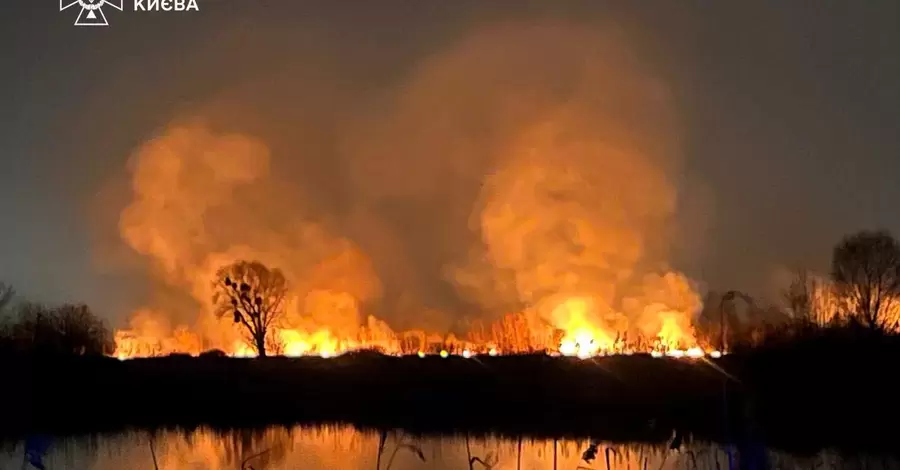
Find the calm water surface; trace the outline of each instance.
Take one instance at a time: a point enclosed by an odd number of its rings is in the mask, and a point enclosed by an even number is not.
[[[668,445],[598,443],[596,459],[587,464],[581,456],[591,443],[587,440],[555,440],[510,439],[487,436],[416,437],[399,431],[386,433],[383,449],[379,456],[380,434],[347,427],[273,428],[263,431],[237,431],[221,433],[201,429],[192,432],[160,431],[153,437],[144,432],[136,432],[54,440],[44,460],[47,470],[67,469],[88,470],[154,469],[167,470],[184,469],[201,470],[238,469],[269,470],[292,469],[315,470],[379,470],[417,470],[469,470],[469,459],[473,457],[473,469],[491,468],[495,470],[588,469],[728,469],[728,456],[725,449],[707,444],[694,442],[677,451],[668,450]],[[877,456],[842,456],[825,451],[811,457],[795,457],[770,450],[769,456],[772,468],[799,469],[862,468],[900,468],[900,462]],[[0,469],[33,468],[23,466],[24,442],[5,443],[0,452]]]

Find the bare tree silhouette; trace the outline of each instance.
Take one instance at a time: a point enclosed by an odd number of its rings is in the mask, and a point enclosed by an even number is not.
[[[831,274],[837,290],[846,303],[849,310],[862,324],[871,329],[881,331],[895,328],[898,319],[896,318],[897,298],[900,294],[900,244],[888,231],[862,231],[844,238],[834,248],[831,267]]]
[[[55,354],[94,355],[111,354],[115,346],[111,332],[103,321],[98,317],[85,305],[66,304],[58,307],[49,307],[35,303],[23,303],[18,305],[10,322],[6,327],[5,337],[12,343],[14,348],[23,352],[29,351]]]
[[[94,314],[86,304],[67,304],[54,309],[52,318],[59,336],[60,349],[68,353],[97,355],[102,354],[111,354],[116,347],[110,331],[102,320]]]
[[[799,269],[795,274],[789,286],[782,291],[782,296],[788,309],[795,319],[808,320],[817,323],[815,320],[817,312],[815,310],[814,300],[815,290],[815,281],[811,279],[808,272],[804,269]]]
[[[239,261],[222,268],[217,272],[214,288],[213,302],[216,314],[221,317],[231,314],[234,322],[241,325],[244,329],[248,339],[257,351],[259,357],[267,357],[266,341],[270,328],[283,312],[284,303],[287,292],[287,281],[279,269],[271,269],[257,261]]]
[[[797,269],[789,286],[781,292],[784,304],[793,320],[810,325],[826,326],[844,318],[840,297],[835,291],[832,283],[825,279],[821,279],[806,269]]]
[[[10,303],[15,295],[15,291],[12,286],[5,283],[0,282],[0,313],[2,313]]]

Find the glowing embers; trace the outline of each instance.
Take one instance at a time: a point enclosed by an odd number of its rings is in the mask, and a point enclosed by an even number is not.
[[[458,350],[450,351],[446,349],[442,349],[441,351],[436,354],[438,356],[444,359],[446,359],[452,356],[457,357],[468,359],[473,358],[478,354],[469,349]],[[424,358],[430,355],[423,351],[417,351],[416,356],[420,358]],[[493,356],[497,355],[496,351],[492,349],[492,353],[487,353]],[[433,352],[432,355],[435,355]]]
[[[598,355],[600,348],[599,343],[588,333],[584,332],[571,339],[566,339],[560,344],[559,351],[560,355],[578,357],[582,359]]]
[[[579,343],[569,342],[562,344],[559,350],[548,350],[544,352],[549,356],[554,357],[566,356],[585,360],[600,357],[629,356],[642,353],[647,354],[654,358],[668,358],[690,360],[708,357],[714,359],[722,358],[726,354],[717,350],[705,350],[699,348],[640,351],[626,349],[619,351],[609,351],[593,348],[588,339],[588,347],[582,347]],[[438,352],[427,353],[423,351],[418,351],[411,355],[423,359],[430,356],[444,358],[457,357],[465,359],[474,359],[480,356],[488,356],[493,357],[517,355],[517,352],[504,353],[496,349],[482,350],[476,351],[468,349],[450,351],[445,349]],[[325,359],[334,358],[349,352],[367,350],[362,348],[353,350],[340,350],[336,351],[304,349],[292,353],[268,354],[272,356],[297,357],[319,357]],[[236,358],[254,358],[258,356],[255,350],[251,347],[242,343],[236,343],[232,351],[228,356]],[[142,357],[158,357],[164,354],[141,356],[118,353],[113,356],[121,361]],[[411,356],[401,353],[389,353],[375,350],[381,354],[397,357]],[[199,356],[196,354],[188,354],[195,357]]]
[[[706,354],[705,353],[701,348],[695,347],[693,348],[689,348],[689,349],[685,351],[685,355],[690,358],[698,358],[702,357]]]

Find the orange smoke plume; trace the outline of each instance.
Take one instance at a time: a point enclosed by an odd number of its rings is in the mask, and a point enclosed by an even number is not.
[[[210,313],[211,283],[217,268],[238,260],[257,260],[283,271],[292,289],[272,346],[285,355],[330,355],[365,346],[392,352],[500,353],[543,350],[577,356],[697,347],[691,321],[701,305],[691,281],[668,267],[669,224],[676,210],[677,188],[672,178],[681,163],[675,113],[664,85],[645,69],[623,36],[554,23],[527,27],[512,25],[478,30],[413,68],[390,99],[359,103],[362,115],[341,122],[334,130],[345,208],[322,201],[300,175],[291,185],[271,150],[296,136],[267,136],[266,142],[247,134],[221,132],[199,120],[174,124],[138,149],[131,160],[131,199],[120,216],[120,235],[129,247],[150,259],[155,277],[194,299],[177,313],[160,308],[140,310],[127,330],[119,331],[121,351],[192,352],[215,347],[239,356],[252,353],[238,330]],[[291,80],[279,91],[294,97],[304,89]],[[395,332],[384,319],[399,320],[411,331]],[[253,92],[268,93],[268,85]]]
[[[321,337],[329,337],[333,332],[343,335],[356,331],[360,322],[358,303],[378,296],[380,284],[367,259],[350,241],[330,236],[325,228],[301,217],[302,211],[290,204],[292,193],[270,177],[269,150],[263,143],[242,135],[216,134],[200,124],[174,127],[139,149],[132,160],[134,198],[120,217],[121,236],[134,250],[151,258],[157,275],[169,285],[187,290],[196,301],[196,321],[186,327],[198,333],[204,348],[242,349],[240,332],[211,314],[212,284],[216,271],[222,266],[241,259],[256,259],[282,269],[291,280],[293,288],[284,321],[278,328],[287,330],[296,325]],[[165,319],[146,320],[150,311],[142,310],[132,322],[131,335],[135,337],[157,336],[170,327]],[[160,347],[164,350],[184,350],[184,347],[167,347],[164,340]]]
[[[669,175],[679,168],[680,158],[673,111],[664,86],[646,72],[618,36],[547,28],[534,29],[482,37],[459,52],[460,57],[481,56],[492,50],[509,52],[487,67],[499,67],[491,76],[501,82],[520,83],[523,79],[514,75],[520,64],[553,63],[557,68],[537,74],[543,81],[567,83],[564,100],[552,100],[558,90],[526,87],[531,103],[545,103],[531,121],[517,127],[505,144],[497,148],[493,170],[485,180],[470,223],[482,239],[469,262],[450,272],[451,278],[482,305],[517,305],[529,313],[532,325],[546,324],[565,331],[560,352],[580,355],[627,349],[625,344],[654,343],[674,347],[696,347],[691,322],[700,309],[700,300],[688,279],[666,267],[667,228],[675,212],[677,191]],[[515,46],[532,42],[534,49]]]

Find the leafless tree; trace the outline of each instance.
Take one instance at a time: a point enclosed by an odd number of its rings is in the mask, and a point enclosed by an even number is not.
[[[288,289],[286,279],[279,269],[271,269],[257,261],[238,261],[219,270],[216,276],[213,300],[216,314],[220,316],[231,315],[235,323],[243,327],[248,338],[260,357],[266,357],[266,341],[270,328],[282,314]]]
[[[760,311],[755,301],[750,295],[736,290],[729,290],[721,297],[720,304],[720,314],[719,341],[721,350],[727,350],[730,342],[736,340],[746,333],[753,325],[751,321],[756,319],[754,313]],[[737,307],[738,300],[745,304],[745,315],[741,315]]]
[[[104,322],[94,314],[86,304],[66,304],[54,309],[51,317],[59,337],[60,348],[64,351],[77,354],[110,354],[116,349],[111,333]]]
[[[874,330],[887,330],[896,328],[897,298],[900,294],[900,244],[888,231],[862,231],[846,237],[834,247],[832,259],[832,278],[838,293],[847,303],[850,313],[854,314],[861,323]]]
[[[798,269],[795,274],[789,287],[784,290],[782,294],[786,306],[793,319],[821,326],[843,319],[842,313],[843,307],[841,300],[830,282],[820,278],[804,269]]]
[[[10,303],[12,299],[15,295],[15,290],[10,285],[0,282],[0,313],[2,313]]]
[[[13,323],[9,317],[8,317],[6,308],[11,301],[14,295],[14,290],[8,284],[0,283],[0,350],[5,350],[12,347],[13,333]]]
[[[782,293],[782,295],[787,307],[795,319],[814,321],[814,286],[811,285],[813,281],[806,270],[802,269],[796,272],[790,284]]]
[[[17,308],[8,328],[9,338],[19,351],[72,355],[92,355],[111,354],[114,348],[114,342],[110,331],[102,320],[92,313],[87,305],[73,305],[69,304],[56,307],[49,307],[35,303],[21,303]]]

